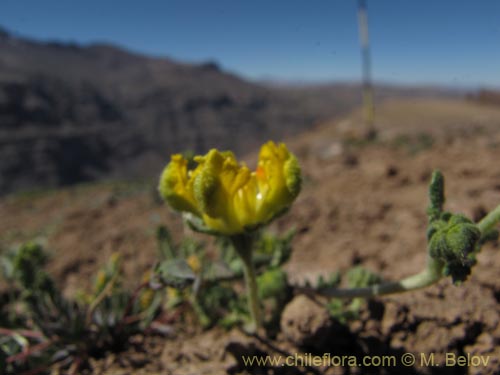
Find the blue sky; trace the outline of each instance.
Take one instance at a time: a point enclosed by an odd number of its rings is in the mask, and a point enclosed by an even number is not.
[[[135,51],[191,62],[215,60],[225,69],[252,79],[268,78],[295,81],[346,81],[359,79],[361,69],[355,0],[289,0],[285,1],[239,0],[169,0],[119,1],[89,0],[83,1],[55,0],[2,0],[0,4],[0,25],[17,34],[43,40],[56,40],[86,43],[103,41],[115,43]],[[367,0],[370,29],[374,78],[378,81],[425,84],[432,83],[455,86],[500,86],[500,0]]]

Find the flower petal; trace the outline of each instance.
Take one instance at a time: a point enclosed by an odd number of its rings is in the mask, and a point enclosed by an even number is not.
[[[262,146],[259,156],[259,161],[256,173],[261,199],[258,203],[258,215],[262,221],[268,221],[288,207],[300,192],[301,184],[301,171],[297,160],[295,156],[291,154],[283,143],[277,145],[273,142],[269,142]]]
[[[196,177],[194,183],[194,193],[196,201],[203,215],[203,218],[207,226],[227,235],[244,231],[236,215],[234,204],[234,198],[241,187],[245,185],[250,175],[248,168],[239,166],[233,154],[228,152],[222,153],[214,149],[204,157],[203,166],[200,173]]]
[[[193,182],[188,176],[187,166],[188,161],[179,154],[176,154],[171,156],[171,161],[164,170],[160,178],[159,191],[163,199],[174,209],[178,211],[185,211],[190,212],[200,217],[200,213],[197,207],[192,188]]]

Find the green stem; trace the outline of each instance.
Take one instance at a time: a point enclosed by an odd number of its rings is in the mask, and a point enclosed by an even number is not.
[[[255,269],[252,261],[251,258],[247,259],[243,259],[245,279],[247,291],[248,304],[251,315],[252,323],[251,331],[256,331],[261,328],[262,324],[261,317],[260,307],[258,295],[258,290],[257,286]]]
[[[402,280],[394,282],[388,282],[375,285],[369,287],[357,288],[348,288],[344,289],[338,288],[330,288],[321,290],[317,293],[324,296],[336,298],[366,298],[390,294],[400,293],[423,288],[432,285],[441,279],[443,263],[432,258],[428,257],[426,268],[422,272],[408,277]]]
[[[251,317],[251,325],[248,329],[253,333],[260,329],[262,326],[262,320],[258,292],[255,268],[253,262],[253,253],[252,249],[253,245],[253,238],[249,235],[239,235],[231,237],[232,242],[235,249],[242,261],[246,286],[248,305]]]
[[[483,234],[492,229],[499,221],[500,223],[500,205],[486,215],[477,225],[477,226]]]

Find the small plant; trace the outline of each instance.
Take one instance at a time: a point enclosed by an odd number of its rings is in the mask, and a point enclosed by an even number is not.
[[[449,276],[454,284],[458,285],[465,281],[472,271],[472,267],[476,264],[476,256],[487,241],[495,241],[498,237],[498,230],[494,228],[500,220],[500,206],[497,207],[477,223],[461,214],[444,211],[445,196],[444,191],[444,178],[440,171],[435,171],[432,176],[429,188],[430,205],[427,211],[428,217],[427,242],[427,262],[426,267],[422,272],[395,282],[377,283],[371,286],[357,287],[342,289],[335,286],[315,289],[307,288],[301,290],[310,293],[318,293],[325,296],[337,298],[347,298],[370,297],[388,294],[406,292],[426,287],[435,284],[443,278]]]
[[[149,284],[155,289],[167,287],[167,307],[172,309],[190,306],[197,317],[201,326],[207,328],[216,324],[227,328],[244,322],[249,313],[244,300],[236,292],[234,282],[244,279],[244,268],[230,240],[225,237],[219,237],[216,242],[219,253],[218,259],[208,259],[204,245],[190,238],[185,238],[176,246],[166,226],[159,226],[157,232],[158,247],[160,251],[160,262],[155,266]],[[264,307],[263,322],[270,329],[275,328],[281,312],[290,296],[286,273],[281,268],[282,264],[288,260],[291,254],[291,241],[294,234],[293,229],[281,237],[268,233],[263,233],[255,243],[253,261],[255,272],[259,299]]]
[[[262,326],[262,317],[259,299],[259,292],[254,261],[255,244],[259,237],[259,230],[287,210],[299,193],[301,185],[301,174],[297,159],[288,150],[285,145],[269,142],[261,147],[257,169],[253,173],[243,164],[239,164],[232,152],[223,152],[213,149],[204,156],[197,156],[192,159],[199,165],[194,169],[188,169],[188,160],[181,155],[173,155],[170,162],[166,167],[161,177],[159,187],[160,195],[173,209],[183,212],[186,223],[194,230],[221,237],[230,243],[241,262],[246,282],[249,309],[251,316],[250,331],[255,331]]]
[[[161,296],[148,287],[148,283],[144,283],[131,294],[121,284],[122,275],[119,256],[114,255],[108,264],[99,271],[95,280],[93,289],[89,294],[80,293],[79,298],[71,299],[64,297],[49,274],[43,269],[48,258],[42,246],[33,242],[29,242],[2,258],[3,274],[10,284],[15,296],[7,296],[6,308],[1,311],[16,312],[2,319],[0,346],[0,362],[7,373],[20,373],[29,369],[34,374],[45,371],[49,365],[56,362],[65,367],[69,367],[69,373],[77,373],[88,357],[99,355],[108,350],[121,350],[131,335],[144,331],[157,315],[161,302]]]

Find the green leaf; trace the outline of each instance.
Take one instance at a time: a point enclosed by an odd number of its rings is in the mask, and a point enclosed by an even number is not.
[[[169,286],[177,288],[182,288],[192,283],[196,279],[196,275],[188,264],[185,259],[174,259],[161,262],[155,267],[152,283],[154,284],[158,283],[163,286]]]

